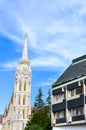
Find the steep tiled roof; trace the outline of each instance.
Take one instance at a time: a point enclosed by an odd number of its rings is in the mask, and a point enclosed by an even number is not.
[[[81,77],[85,75],[86,75],[86,55],[83,56],[73,60],[72,63],[66,70],[56,81],[52,86],[54,87],[64,83],[70,81],[79,77]]]
[[[3,115],[0,115],[0,123],[2,123]]]

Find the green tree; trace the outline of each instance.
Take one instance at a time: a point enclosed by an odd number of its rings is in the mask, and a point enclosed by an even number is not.
[[[43,130],[39,125],[35,124],[31,125],[28,125],[28,128],[25,128],[25,130]]]
[[[50,88],[48,92],[48,97],[46,98],[46,102],[49,109],[51,108],[51,95]]]
[[[35,99],[34,106],[36,107],[36,111],[41,109],[45,107],[45,104],[43,100],[43,94],[41,88],[39,88],[38,93],[38,94]]]
[[[30,126],[33,126],[31,125],[37,124],[39,126],[44,130],[51,130],[51,121],[50,117],[48,113],[49,112],[47,108],[44,108],[40,110],[35,113],[30,121],[29,120],[26,126],[25,130],[30,130]],[[35,130],[35,129],[34,128],[34,130]]]
[[[51,118],[51,95],[50,88],[48,92],[48,97],[46,99],[46,106],[47,104],[46,108],[47,107],[50,118]]]

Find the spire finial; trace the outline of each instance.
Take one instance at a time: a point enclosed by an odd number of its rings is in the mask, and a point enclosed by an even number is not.
[[[26,60],[27,58],[28,60],[28,37],[27,33],[25,33],[24,40],[24,45],[23,50],[22,59]]]
[[[25,32],[25,36],[23,37],[28,38],[27,32]]]

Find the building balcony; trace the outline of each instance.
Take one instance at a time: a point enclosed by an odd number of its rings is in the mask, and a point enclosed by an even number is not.
[[[66,117],[58,119],[56,119],[56,124],[61,123],[66,123]]]
[[[77,107],[85,105],[84,104],[84,94],[81,94],[79,98],[73,99],[67,101],[67,105],[68,109]]]
[[[76,115],[78,116],[73,116],[72,119],[72,121],[78,121],[85,120],[85,115]]]
[[[65,92],[65,91],[64,87],[60,87],[60,88],[53,90],[52,89],[52,94],[55,95]]]
[[[78,98],[80,98],[80,95],[76,95],[74,96],[68,97],[67,100],[72,100]]]
[[[66,109],[66,100],[62,100],[64,101],[61,103],[56,104],[52,105],[52,111],[55,112]]]
[[[71,90],[77,87],[78,87],[78,82],[78,81],[71,84],[67,85],[67,90]]]
[[[65,99],[66,98],[61,99],[61,98],[58,100],[53,100],[52,103],[53,105],[56,104],[62,103]]]

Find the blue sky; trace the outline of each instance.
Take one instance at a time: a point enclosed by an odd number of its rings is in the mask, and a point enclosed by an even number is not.
[[[16,66],[18,62],[22,55],[24,33],[27,32],[29,37],[28,40],[28,50],[29,56],[32,72],[32,86],[31,99],[31,103],[33,106],[34,99],[37,94],[39,87],[41,87],[44,95],[44,99],[47,95],[47,92],[49,88],[51,88],[52,83],[56,80],[59,75],[71,64],[72,59],[73,59],[82,55],[86,54],[86,47],[85,49],[86,41],[86,1],[84,0],[49,0],[14,0],[16,1],[8,0],[0,0],[0,113],[3,113],[5,108],[9,103],[10,98],[13,92],[15,76],[15,72]]]

